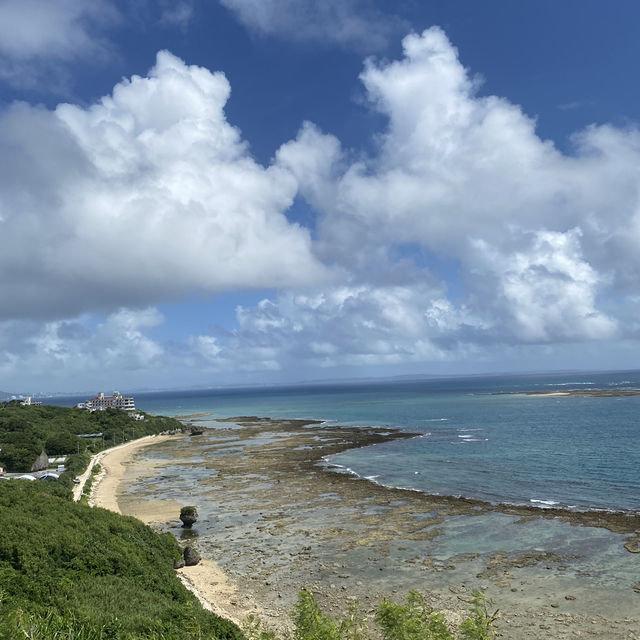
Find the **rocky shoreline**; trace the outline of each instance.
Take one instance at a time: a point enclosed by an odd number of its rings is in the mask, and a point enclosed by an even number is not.
[[[637,615],[638,597],[630,583],[610,598],[588,586],[589,572],[573,569],[575,553],[558,554],[534,547],[507,551],[460,553],[446,558],[437,553],[438,543],[451,527],[495,521],[496,528],[525,526],[534,521],[562,522],[572,530],[579,525],[636,535],[639,527],[638,514],[586,513],[505,505],[494,506],[480,501],[426,495],[418,492],[386,488],[352,475],[327,471],[323,458],[342,451],[418,435],[379,428],[336,427],[312,421],[276,420],[247,416],[220,421],[219,428],[207,430],[196,445],[191,438],[152,447],[155,456],[136,466],[138,479],[119,497],[122,512],[134,515],[148,500],[180,502],[180,491],[189,490],[187,477],[194,477],[192,492],[207,498],[199,508],[203,516],[191,534],[204,556],[214,560],[239,588],[235,604],[240,610],[255,602],[274,626],[285,625],[299,589],[310,587],[328,612],[343,612],[350,598],[356,598],[368,612],[383,597],[401,598],[412,587],[426,593],[429,604],[445,612],[452,623],[462,618],[472,589],[484,588],[502,610],[499,637],[521,640],[525,638],[573,638],[594,634],[614,640],[640,637],[640,622]],[[165,524],[159,527],[181,536],[174,519],[178,516],[167,512]],[[631,560],[639,557],[622,550]]]
[[[623,544],[630,553],[640,553],[640,512],[591,510],[587,511],[577,511],[563,508],[501,503],[495,504],[471,498],[433,495],[417,492],[417,500],[428,510],[436,510],[442,515],[477,515],[482,512],[495,512],[527,518],[557,519],[575,525],[605,528],[615,533],[630,534]],[[280,469],[299,470],[306,473],[314,472],[327,457],[350,450],[399,439],[420,438],[422,434],[382,428],[368,427],[364,428],[328,427],[334,438],[323,443],[321,447],[313,447],[301,455],[291,455],[281,462]],[[221,423],[230,422],[239,424],[248,429],[254,427],[262,429],[266,426],[287,432],[311,425],[321,425],[323,421],[287,420],[275,420],[251,416],[216,420]],[[331,483],[346,482],[351,490],[354,482],[364,483],[364,492],[375,491],[387,495],[389,499],[407,499],[412,492],[405,489],[392,488],[374,484],[368,479],[346,474],[333,473]],[[339,429],[338,434],[334,433],[333,429]]]

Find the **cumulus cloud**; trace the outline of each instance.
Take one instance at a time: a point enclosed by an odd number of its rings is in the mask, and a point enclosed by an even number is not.
[[[220,0],[221,4],[233,12],[246,27],[259,34],[280,37],[299,42],[334,44],[366,53],[383,50],[387,47],[390,38],[406,28],[405,22],[392,15],[386,15],[379,11],[367,0],[325,0],[319,3],[312,0]]]
[[[615,320],[597,309],[595,305],[596,292],[603,279],[582,257],[579,242],[580,232],[574,229],[564,233],[539,231],[535,233],[530,246],[526,250],[505,254],[490,247],[482,239],[473,242],[477,257],[474,293],[478,299],[478,308],[487,303],[493,306],[495,326],[501,331],[508,330],[515,341],[543,343],[549,341],[603,339],[614,337],[617,328]]]
[[[326,261],[340,260],[353,271],[366,274],[374,261],[385,260],[408,244],[418,246],[436,261],[440,256],[456,264],[463,290],[462,303],[485,329],[476,339],[539,341],[574,340],[611,337],[616,321],[597,307],[609,287],[631,296],[637,289],[640,254],[632,248],[638,246],[638,163],[640,159],[640,135],[636,129],[620,130],[610,126],[592,126],[574,136],[574,152],[568,156],[536,134],[535,121],[505,98],[481,95],[481,83],[461,64],[457,52],[441,29],[435,27],[403,39],[404,58],[393,62],[368,60],[361,75],[371,107],[388,118],[388,126],[377,138],[377,154],[352,161],[353,152],[342,148],[339,140],[307,122],[294,140],[281,146],[277,160],[295,175],[302,193],[322,214],[317,225],[317,251]]]
[[[119,13],[110,0],[55,0],[0,0],[0,78],[20,87],[34,88],[42,81],[54,84],[46,79],[53,74],[52,80],[58,82],[65,79],[58,63],[89,56],[94,59],[106,56],[111,47],[102,32],[119,21]]]
[[[223,110],[231,89],[224,75],[186,64],[168,52],[161,52],[147,78],[135,76],[118,84],[110,95],[86,109],[65,103],[53,111],[16,103],[0,114],[0,293],[3,300],[0,317],[70,316],[81,311],[136,306],[183,297],[188,292],[215,293],[235,287],[280,287],[306,284],[324,278],[324,270],[313,255],[308,231],[288,222],[284,214],[296,195],[296,182],[289,173],[276,166],[264,168],[253,160],[238,130],[228,123]]]
[[[7,375],[20,363],[18,377],[46,379],[54,370],[57,382],[73,380],[77,389],[86,380],[114,384],[117,377],[128,385],[142,385],[167,377],[167,384],[178,378],[189,385],[209,374],[237,380],[244,374],[306,368],[362,367],[448,360],[474,350],[473,345],[460,342],[454,347],[450,342],[452,333],[460,332],[471,319],[453,307],[431,285],[415,286],[392,285],[380,287],[355,284],[304,293],[283,292],[272,299],[264,299],[254,307],[237,307],[237,327],[229,331],[197,334],[162,344],[153,335],[155,328],[165,320],[154,307],[137,311],[121,309],[96,322],[95,317],[86,315],[66,320],[35,322],[0,321],[0,378]]]
[[[57,384],[51,378],[61,383],[84,385],[89,381],[116,384],[115,375],[133,379],[138,371],[147,375],[165,360],[165,348],[145,333],[163,321],[162,316],[153,307],[138,311],[120,309],[93,326],[91,317],[83,316],[74,319],[41,323],[8,321],[0,321],[0,376],[20,380],[23,385],[27,379],[48,381],[49,389]]]
[[[87,109],[63,104],[53,112],[16,103],[0,116],[0,283],[3,318],[42,316],[43,322],[5,320],[0,329],[0,347],[6,372],[23,362],[35,370],[40,362],[75,372],[74,350],[99,343],[104,366],[125,371],[197,371],[218,374],[320,367],[329,368],[488,360],[497,353],[515,363],[523,352],[540,366],[550,354],[564,350],[575,362],[592,342],[606,340],[623,354],[627,339],[637,339],[640,271],[640,213],[639,198],[640,132],[632,127],[592,126],[574,135],[571,154],[538,137],[535,120],[505,98],[483,95],[481,83],[460,61],[458,53],[438,27],[405,37],[403,58],[395,61],[368,60],[361,75],[371,107],[387,118],[386,128],[374,135],[375,151],[368,156],[306,122],[295,139],[282,145],[270,167],[257,165],[238,131],[227,122],[224,110],[230,89],[224,75],[187,65],[164,51],[147,77],[125,80],[109,95]],[[235,325],[217,333],[202,330],[168,345],[153,339],[157,311],[139,308],[193,292],[209,294],[240,287],[279,288],[257,305],[238,308]],[[285,212],[300,195],[318,212],[314,233],[288,221]],[[107,310],[97,329],[78,312]]]
[[[230,370],[242,364],[264,369],[311,368],[363,367],[374,365],[448,360],[473,351],[475,347],[465,339],[465,334],[480,328],[472,325],[477,321],[463,309],[458,309],[449,303],[441,290],[424,281],[422,283],[377,285],[358,283],[300,293],[283,292],[273,299],[264,299],[254,307],[238,307],[237,312],[237,328],[222,336],[200,336],[192,344],[207,361],[206,365],[223,370]]]

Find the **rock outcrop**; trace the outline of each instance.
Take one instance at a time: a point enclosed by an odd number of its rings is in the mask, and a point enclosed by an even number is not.
[[[180,519],[183,523],[183,527],[189,528],[197,521],[198,515],[197,508],[194,506],[186,506],[181,508],[180,515]]]
[[[42,470],[47,468],[49,459],[47,453],[44,450],[36,459],[31,467],[30,471],[32,472]]]
[[[200,554],[191,546],[186,546],[183,553],[184,561],[185,566],[192,566],[196,565],[200,562],[201,558]]]

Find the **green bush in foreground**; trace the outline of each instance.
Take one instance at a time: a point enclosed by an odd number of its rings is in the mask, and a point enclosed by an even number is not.
[[[376,628],[372,629],[368,626],[367,619],[360,616],[357,605],[352,605],[346,618],[336,620],[323,614],[312,592],[303,590],[299,595],[293,614],[294,630],[294,640],[368,640],[377,639],[388,640],[491,640],[495,638],[494,625],[497,613],[490,614],[487,608],[487,601],[482,593],[474,593],[470,602],[472,614],[460,625],[458,634],[450,630],[446,623],[443,614],[436,612],[425,603],[423,597],[416,591],[410,591],[404,605],[384,600],[379,604],[375,616]],[[277,640],[276,634],[263,628],[254,618],[249,618],[243,630],[249,640]]]
[[[245,640],[240,630],[230,622],[204,610],[194,596],[183,586],[173,569],[173,562],[180,554],[179,543],[169,534],[157,534],[138,520],[66,500],[55,494],[52,483],[5,480],[0,483],[0,639],[59,640]]]
[[[494,637],[493,628],[497,613],[489,614],[487,607],[487,602],[483,594],[478,592],[474,593],[471,601],[472,609],[471,616],[462,622],[459,629],[459,635],[452,632],[446,624],[442,613],[438,613],[426,605],[421,595],[416,591],[411,591],[407,596],[406,605],[400,605],[392,602],[384,601],[379,605],[376,617],[376,621],[382,630],[384,640],[487,640]]]

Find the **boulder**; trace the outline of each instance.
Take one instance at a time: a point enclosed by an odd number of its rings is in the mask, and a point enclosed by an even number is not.
[[[184,567],[185,566],[185,562],[183,558],[178,558],[180,559],[175,560],[173,566],[174,569],[179,569]]]
[[[186,546],[183,553],[184,561],[185,566],[192,566],[196,565],[200,562],[201,558],[200,554],[191,546]]]
[[[628,538],[623,547],[628,551],[632,553],[640,553],[640,536],[635,536],[637,537]]]
[[[181,508],[180,515],[180,519],[183,523],[183,527],[189,528],[197,521],[198,515],[197,508],[194,506],[186,506]]]
[[[32,465],[30,470],[31,472],[42,470],[47,468],[49,459],[47,453],[43,450],[40,455],[36,459]]]

